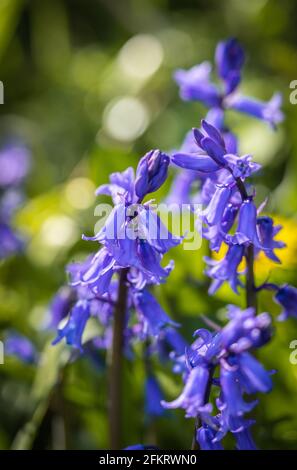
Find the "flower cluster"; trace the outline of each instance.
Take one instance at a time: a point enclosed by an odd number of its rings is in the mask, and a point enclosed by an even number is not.
[[[8,257],[21,250],[23,246],[23,242],[21,237],[12,227],[12,218],[16,210],[22,202],[24,197],[22,190],[22,185],[30,167],[30,156],[28,151],[25,147],[15,144],[3,148],[0,152],[0,166],[1,170],[0,175],[0,260]]]
[[[225,124],[225,113],[230,109],[241,112],[266,122],[273,128],[284,119],[280,107],[282,102],[281,95],[277,93],[266,103],[253,98],[242,96],[238,91],[241,79],[241,72],[244,62],[244,51],[236,39],[229,39],[218,44],[215,55],[217,73],[222,86],[220,87],[210,81],[211,65],[208,61],[196,66],[189,70],[177,70],[174,77],[180,89],[180,95],[183,100],[190,101],[201,101],[209,110],[206,117],[206,121],[213,125],[221,132],[224,139],[226,151],[231,154],[237,154],[238,148],[237,138]],[[197,145],[193,135],[190,131],[186,136],[183,144],[179,152],[174,152],[174,159],[177,165],[187,170],[177,174],[172,186],[170,198],[176,202],[188,203],[191,195],[191,189],[196,182],[203,184],[206,178],[201,159],[199,167],[190,157],[197,154]],[[211,169],[211,165],[207,165],[208,171]],[[203,198],[198,200],[203,203]],[[206,140],[206,145],[210,144]]]
[[[210,108],[206,119],[202,121],[200,129],[194,129],[188,133],[180,150],[172,152],[171,159],[174,164],[182,169],[174,181],[170,197],[176,196],[177,201],[190,203],[197,200],[206,207],[199,215],[203,225],[203,237],[208,240],[212,251],[218,252],[223,245],[226,249],[226,255],[218,260],[206,256],[207,269],[206,274],[213,280],[208,293],[214,294],[224,282],[228,283],[236,294],[239,286],[244,286],[240,275],[252,276],[250,284],[246,285],[249,309],[242,311],[235,307],[229,307],[229,323],[215,334],[203,329],[196,332],[199,337],[187,351],[184,359],[188,370],[184,374],[185,385],[182,394],[171,403],[163,402],[165,408],[185,408],[187,418],[196,418],[197,426],[195,438],[201,449],[224,449],[221,442],[228,431],[234,435],[237,449],[251,449],[255,448],[250,432],[251,421],[243,416],[254,408],[256,401],[246,402],[243,396],[260,392],[268,393],[272,387],[270,375],[252,355],[251,351],[264,345],[271,337],[271,320],[267,313],[257,314],[254,300],[255,294],[264,288],[275,292],[275,301],[282,306],[281,320],[297,315],[297,289],[289,285],[279,286],[268,282],[259,287],[254,285],[253,260],[261,251],[276,264],[280,262],[275,250],[285,247],[284,242],[274,239],[282,227],[275,225],[272,217],[260,215],[266,203],[257,208],[255,202],[255,191],[250,182],[250,178],[261,169],[260,165],[252,161],[251,155],[239,155],[237,139],[224,124],[224,114],[227,109],[232,108],[268,122],[273,127],[283,119],[279,108],[281,100],[279,95],[275,95],[268,104],[238,95],[236,91],[241,78],[241,70],[244,60],[243,50],[234,39],[218,44],[216,54],[216,63],[219,77],[223,83],[222,90],[210,82],[210,65],[206,62],[188,71],[177,71],[175,78],[180,87],[181,97],[186,100],[199,100]],[[217,414],[213,416],[210,395],[213,385],[219,388],[216,400]],[[192,196],[191,187],[199,180],[200,191]]]
[[[194,335],[199,337],[186,352],[187,370],[184,377],[185,383],[184,388],[180,396],[172,402],[162,402],[165,408],[183,408],[186,412],[186,417],[198,418],[199,422],[196,432],[196,438],[202,450],[218,450],[223,448],[221,442],[225,435],[230,432],[235,436],[237,449],[246,450],[255,448],[249,429],[254,422],[244,416],[255,407],[257,400],[246,402],[243,395],[252,395],[258,392],[268,393],[272,387],[270,375],[251,354],[252,349],[261,347],[269,341],[271,334],[271,319],[267,313],[262,313],[256,316],[253,308],[249,308],[243,311],[234,306],[229,306],[228,312],[230,320],[228,324],[217,332],[213,333],[205,329],[198,329]],[[213,384],[218,390],[216,404],[218,413],[213,415],[210,400],[210,392]]]
[[[205,62],[195,66],[189,70],[177,70],[174,77],[180,89],[180,95],[183,100],[190,101],[199,101],[209,108],[220,110],[234,109],[235,110],[265,121],[273,127],[283,119],[283,115],[279,108],[281,104],[281,96],[276,94],[267,102],[263,102],[250,97],[243,96],[237,91],[241,80],[241,70],[244,64],[245,56],[243,49],[236,39],[233,38],[226,41],[220,42],[216,49],[215,60],[218,77],[221,82],[222,86],[220,87],[213,83],[210,76],[212,68],[210,62]]]
[[[99,187],[96,192],[97,195],[105,194],[111,196],[114,203],[114,207],[99,232],[93,237],[82,236],[86,240],[90,240],[100,244],[99,250],[83,262],[70,264],[67,269],[70,276],[70,289],[63,288],[54,299],[51,310],[53,324],[57,325],[61,319],[69,314],[66,324],[58,329],[58,334],[54,344],[64,338],[68,343],[82,351],[82,336],[89,317],[96,317],[103,328],[101,338],[96,338],[96,345],[106,349],[110,348],[112,335],[113,313],[118,300],[118,281],[115,275],[125,270],[128,289],[126,304],[126,326],[124,334],[127,348],[133,339],[157,338],[163,331],[166,326],[176,326],[162,308],[149,290],[150,285],[162,283],[169,274],[173,266],[172,262],[166,267],[161,266],[161,261],[165,253],[180,243],[180,239],[172,235],[162,223],[150,204],[141,202],[146,195],[158,189],[166,179],[169,162],[169,157],[157,149],[145,155],[140,161],[135,176],[133,169],[129,168],[122,173],[115,173],[110,176],[110,183]]]

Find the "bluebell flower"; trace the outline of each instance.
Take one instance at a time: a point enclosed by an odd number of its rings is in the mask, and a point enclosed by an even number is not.
[[[225,240],[227,234],[232,227],[235,221],[238,211],[238,206],[228,203],[224,209],[221,219],[218,224],[204,227],[202,229],[203,237],[208,240],[209,240],[211,249],[217,252],[220,250],[222,244]]]
[[[229,187],[222,187],[218,186],[207,208],[202,212],[201,217],[202,215],[202,220],[210,226],[215,226],[213,225],[219,226],[221,225],[224,213],[227,206],[231,197],[232,191]]]
[[[209,379],[209,371],[207,367],[197,366],[189,371],[184,388],[180,396],[176,400],[169,402],[162,401],[162,405],[166,408],[171,409],[178,408],[183,408],[186,412],[186,417],[196,417],[199,412],[200,408],[205,404],[205,396],[208,383]]]
[[[256,316],[254,308],[249,308],[242,310],[233,306],[229,306],[229,311],[228,311],[230,320],[220,333],[221,344],[223,348],[238,354],[255,347],[261,347],[269,341],[271,337],[271,317],[266,313],[262,313]]]
[[[63,286],[55,295],[50,305],[49,310],[50,317],[48,327],[53,328],[57,327],[59,324],[68,314],[72,304],[76,297],[74,290],[67,286]]]
[[[233,434],[236,440],[236,449],[239,450],[257,450],[256,444],[255,443],[253,439],[249,428],[246,428],[241,431]]]
[[[241,72],[244,62],[244,51],[236,39],[231,38],[226,41],[220,42],[217,47],[215,57],[218,75],[221,81],[222,87],[218,86],[213,83],[210,76],[211,70],[211,66],[209,62],[204,62],[193,67],[188,71],[179,69],[175,72],[174,77],[180,89],[180,95],[183,100],[188,101],[199,101],[209,108],[225,110],[232,109],[239,111],[267,122],[273,128],[283,120],[283,114],[280,109],[282,102],[281,94],[277,93],[267,102],[263,102],[252,98],[243,96],[236,91],[241,80]]]
[[[31,364],[36,362],[38,355],[35,347],[31,341],[27,338],[17,333],[12,332],[7,335],[5,342],[5,354],[9,356],[14,356],[26,363]]]
[[[61,341],[64,337],[66,339],[66,343],[76,348],[81,351],[83,351],[82,340],[82,336],[87,322],[90,316],[90,305],[86,299],[77,301],[70,313],[67,323],[63,327],[58,329],[57,336],[52,344],[54,345]]]
[[[88,258],[82,263],[75,263],[68,265],[67,270],[71,276],[71,285],[76,286],[81,285],[90,287],[96,294],[100,295],[107,292],[114,272],[115,260],[108,252],[104,246],[93,256]]]
[[[225,93],[230,94],[237,87],[239,83],[241,78],[240,73],[243,66],[245,57],[243,48],[240,45],[236,39],[232,38],[225,41],[220,42],[217,46],[215,54],[215,58],[219,77],[225,82]]]
[[[164,397],[163,393],[159,384],[155,377],[151,374],[146,378],[145,389],[145,412],[147,416],[151,418],[160,416],[164,415],[164,409],[161,404]]]
[[[107,195],[112,197],[114,204],[118,204],[124,201],[128,204],[137,203],[137,198],[134,189],[134,180],[135,180],[133,168],[130,167],[125,170],[126,171],[113,173],[109,177],[110,183],[99,186],[96,191],[96,195]]]
[[[238,245],[248,245],[253,244],[256,248],[261,250],[266,251],[266,247],[262,245],[258,235],[257,226],[257,210],[255,205],[252,200],[248,199],[243,202],[240,208],[239,213],[238,227],[234,235],[226,235],[226,242],[231,243]]]
[[[224,397],[225,402],[228,412],[232,416],[242,416],[246,413],[250,412],[254,408],[258,401],[255,400],[251,402],[245,402],[243,398],[243,391],[242,386],[239,379],[239,374],[237,366],[230,364],[226,361],[224,361],[221,367],[220,372],[220,383]]]
[[[133,293],[133,299],[134,303],[137,313],[141,315],[146,323],[147,323],[148,329],[153,336],[158,336],[161,330],[165,328],[167,325],[178,326],[178,324],[172,321],[159,304],[152,294],[146,289],[138,292]]]
[[[210,294],[214,294],[224,282],[228,282],[235,293],[239,292],[238,291],[238,287],[242,285],[242,284],[239,278],[240,273],[238,271],[238,267],[242,260],[244,253],[244,247],[241,245],[231,245],[228,249],[226,256],[221,260],[217,261],[206,257],[205,260],[209,266],[205,273],[209,276],[214,279],[214,280],[209,290]]]
[[[263,367],[258,360],[249,353],[245,352],[237,355],[237,361],[239,377],[239,381],[246,392],[251,394],[259,392],[263,393],[267,393],[271,391],[272,387],[272,381],[270,375]]]
[[[283,242],[274,240],[274,238],[279,232],[283,227],[279,225],[275,226],[272,218],[267,216],[262,216],[257,218],[257,226],[258,236],[261,243],[265,250],[264,252],[267,257],[276,262],[280,264],[280,260],[273,250],[277,249],[285,248],[286,244]]]
[[[271,99],[267,102],[260,101],[253,98],[246,97],[239,94],[232,95],[231,97],[227,99],[225,104],[227,108],[231,108],[237,111],[242,112],[266,122],[274,129],[278,123],[282,122],[284,117],[282,112],[280,108],[282,104],[282,97],[279,93],[275,93]]]
[[[252,155],[245,155],[241,157],[230,153],[224,156],[225,159],[228,163],[228,167],[232,172],[232,173],[235,178],[239,178],[243,180],[249,177],[254,173],[260,170],[261,165],[252,161]]]
[[[152,150],[145,155],[140,161],[138,165],[136,173],[135,186],[135,192],[140,201],[149,193],[155,192],[165,181],[167,177],[168,167],[170,159],[167,155],[163,153],[158,150]]]
[[[223,450],[223,447],[221,443],[214,440],[216,436],[216,431],[209,426],[205,425],[204,425],[199,428],[198,429],[196,435],[197,442],[198,442],[201,450]]]
[[[204,62],[201,64],[193,67],[187,71],[180,69],[174,73],[174,78],[180,88],[180,95],[183,100],[188,101],[197,100],[195,101],[200,101],[208,107],[213,107],[220,106],[221,99],[219,90],[210,80],[211,66],[209,62]]]
[[[281,313],[278,318],[282,321],[288,318],[293,317],[297,318],[297,288],[287,284],[280,287],[276,293],[274,299],[283,309]]]

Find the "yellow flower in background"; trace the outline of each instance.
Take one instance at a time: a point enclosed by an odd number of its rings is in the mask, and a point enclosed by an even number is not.
[[[277,249],[276,248],[275,252],[281,262],[282,268],[287,269],[291,269],[297,265],[297,221],[293,219],[289,219],[279,216],[273,216],[274,224],[283,226],[282,228],[275,238],[276,241],[284,241],[286,244],[285,248]],[[278,266],[275,262],[267,258],[262,251],[257,257],[255,265],[256,272],[260,272],[261,273],[265,271],[268,273],[273,269]]]
[[[282,269],[293,269],[297,264],[297,220],[289,219],[279,216],[273,216],[274,224],[283,226],[282,228],[275,238],[276,241],[285,241],[286,245],[284,248],[274,250],[277,256],[280,260]],[[279,265],[271,260],[262,252],[260,252],[255,259],[255,272],[257,277],[263,278],[268,277],[273,270],[279,267]],[[226,254],[228,247],[225,243],[223,243],[218,253],[213,252],[213,258],[220,261]],[[244,258],[238,267],[238,271],[244,271],[246,264]]]

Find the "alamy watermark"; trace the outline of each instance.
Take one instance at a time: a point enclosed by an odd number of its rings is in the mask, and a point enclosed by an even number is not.
[[[1,340],[0,342],[0,365],[3,365],[4,363],[4,344]]]
[[[158,244],[158,241],[167,240],[174,236],[183,238],[183,249],[188,250],[195,250],[199,249],[202,243],[202,221],[200,215],[203,207],[199,204],[170,204],[162,203],[158,205],[156,204],[143,205],[139,204],[132,204],[126,207],[124,204],[120,204],[115,207],[109,204],[100,204],[95,207],[94,215],[99,218],[94,228],[94,232],[99,242],[103,240],[119,240],[128,239],[133,240],[137,239],[144,240]]]
[[[293,90],[290,94],[289,100],[291,104],[296,105],[297,103],[297,80],[292,80],[290,83],[289,87]]]
[[[4,85],[2,81],[0,81],[0,104],[4,104]]]
[[[293,365],[297,365],[297,339],[295,339],[291,341],[289,345],[289,348],[293,350],[290,354],[289,358],[289,362]]]

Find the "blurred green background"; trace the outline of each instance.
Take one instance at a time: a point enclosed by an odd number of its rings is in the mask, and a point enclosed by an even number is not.
[[[0,144],[15,138],[22,140],[32,152],[32,169],[26,184],[27,199],[15,218],[15,226],[25,234],[28,240],[26,252],[0,263],[0,340],[12,328],[31,338],[41,355],[38,366],[26,365],[15,358],[6,358],[5,364],[0,366],[0,448],[71,449],[107,448],[106,375],[103,367],[84,357],[67,366],[69,351],[64,345],[49,346],[54,334],[44,330],[44,323],[49,303],[56,290],[65,282],[64,265],[95,249],[92,243],[80,241],[82,233],[92,233],[96,221],[94,188],[107,180],[109,173],[133,166],[148,149],[159,148],[166,151],[179,146],[187,130],[197,125],[206,112],[199,104],[182,102],[172,78],[173,69],[180,67],[188,68],[204,60],[212,60],[217,41],[233,35],[240,40],[248,53],[241,90],[266,101],[276,89],[283,93],[286,120],[275,134],[261,122],[229,112],[228,121],[241,138],[241,151],[251,153],[265,168],[258,185],[259,202],[269,195],[267,212],[276,215],[285,228],[282,235],[288,245],[281,255],[284,266],[276,267],[262,259],[257,264],[256,274],[259,282],[269,274],[272,281],[297,283],[297,192],[296,181],[297,159],[297,107],[289,103],[290,82],[297,78],[297,3],[293,0],[229,0],[223,1],[207,0],[0,0],[0,77],[5,89],[5,104],[0,106]],[[275,324],[276,337],[260,354],[267,368],[279,370],[274,377],[275,389],[270,395],[261,397],[254,434],[258,445],[266,449],[297,448],[297,366],[289,363],[289,343],[297,337],[297,321],[290,320],[283,324]],[[202,313],[212,316],[228,302],[243,303],[225,287],[213,299],[206,295],[207,281],[203,275],[205,247],[196,252],[176,249],[171,253],[177,266],[166,284],[157,290],[160,301],[172,317],[182,323],[182,332],[190,342],[192,331],[203,325],[198,316]],[[183,411],[169,413],[147,426],[142,412],[144,372],[142,362],[138,360],[125,369],[126,400],[124,426],[125,445],[141,442],[155,443],[162,448],[188,449],[191,442],[192,422],[183,418]],[[181,381],[168,370],[157,366],[158,376],[167,398],[173,398],[181,390]],[[260,308],[276,316],[279,312],[268,293],[260,297]],[[157,197],[164,195],[169,183]]]

